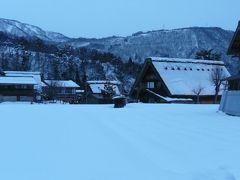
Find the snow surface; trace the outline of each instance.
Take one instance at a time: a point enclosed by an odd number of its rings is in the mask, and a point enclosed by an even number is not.
[[[152,58],[152,62],[159,74],[168,88],[172,95],[196,95],[193,90],[198,91],[199,88],[203,88],[203,89],[200,95],[215,95],[215,87],[211,80],[211,75],[217,68],[223,71],[223,77],[229,77],[230,75],[225,67],[223,62],[218,61],[198,60],[185,59],[171,58],[158,58],[154,57],[156,58]],[[224,90],[223,84],[220,88],[221,90],[219,94],[222,94],[222,90]]]
[[[66,105],[54,104],[46,105],[16,104],[9,103],[0,105],[0,179],[9,180],[73,180],[77,179],[90,180],[208,180],[240,180],[240,118],[230,116],[217,112],[218,106],[213,105],[147,104],[128,104],[124,109],[114,109],[112,105]]]

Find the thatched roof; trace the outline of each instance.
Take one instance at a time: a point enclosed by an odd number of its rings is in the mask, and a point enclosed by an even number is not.
[[[154,67],[157,71],[168,89],[172,95],[194,95],[194,90],[199,88],[199,87],[203,88],[202,95],[214,95],[215,91],[215,87],[211,81],[211,75],[215,69],[219,69],[224,77],[229,77],[230,75],[225,66],[223,62],[219,61],[201,60],[189,59],[167,58],[156,57],[152,57],[147,59],[152,61]],[[220,88],[223,89],[223,87]]]

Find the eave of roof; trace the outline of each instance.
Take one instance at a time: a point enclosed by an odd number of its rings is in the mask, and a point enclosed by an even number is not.
[[[231,80],[240,80],[240,73],[239,75],[235,75],[230,77],[225,80],[229,80],[227,81]]]

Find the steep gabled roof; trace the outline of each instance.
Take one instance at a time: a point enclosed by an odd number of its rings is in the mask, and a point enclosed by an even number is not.
[[[203,88],[201,95],[214,95],[215,91],[215,87],[211,81],[211,74],[216,68],[220,69],[223,73],[225,78],[231,76],[225,67],[223,62],[219,61],[198,60],[192,59],[165,58],[157,57],[152,57],[147,59],[152,61],[151,62],[166,86],[172,95],[196,95],[193,90],[197,90],[199,87]]]
[[[227,54],[232,55],[240,55],[240,22],[239,20],[238,26],[230,43]]]

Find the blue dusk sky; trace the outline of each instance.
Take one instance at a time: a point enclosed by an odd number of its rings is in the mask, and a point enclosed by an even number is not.
[[[70,37],[103,37],[115,35],[120,36],[126,36],[138,31],[144,31],[164,29],[170,29],[195,26],[220,27],[229,30],[235,30],[237,23],[240,18],[239,8],[240,6],[240,0],[5,0],[7,1],[1,0],[0,18],[14,19],[23,22],[41,27],[43,29],[62,33]]]

